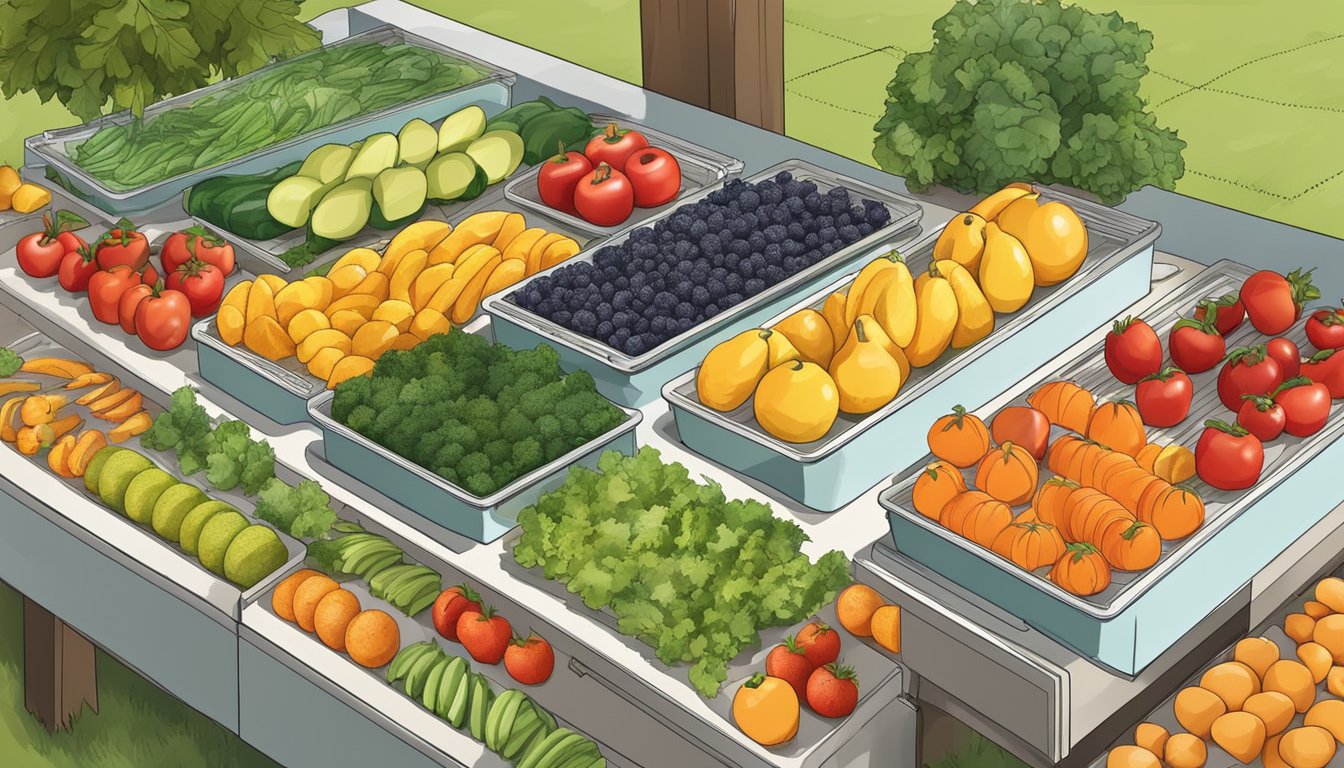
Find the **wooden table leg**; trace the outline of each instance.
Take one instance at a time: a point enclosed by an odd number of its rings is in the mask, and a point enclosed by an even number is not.
[[[25,707],[51,732],[60,729],[68,729],[86,704],[96,713],[98,708],[95,650],[93,644],[58,618],[25,596],[23,614]]]

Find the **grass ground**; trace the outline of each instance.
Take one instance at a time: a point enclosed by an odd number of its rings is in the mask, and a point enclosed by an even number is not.
[[[109,656],[98,650],[99,713],[84,710],[70,731],[50,735],[24,708],[22,661],[22,597],[7,586],[0,583],[0,765],[27,768],[273,768],[279,767],[222,727],[183,704]]]

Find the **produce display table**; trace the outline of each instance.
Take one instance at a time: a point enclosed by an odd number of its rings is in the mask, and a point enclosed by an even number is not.
[[[157,353],[95,321],[85,303],[35,285],[16,268],[12,249],[0,262],[0,344],[9,344],[34,330],[160,400],[186,383],[200,389],[199,401],[211,416],[242,419],[274,448],[278,471],[319,481],[342,516],[397,542],[413,560],[438,570],[447,584],[469,583],[519,628],[531,628],[555,646],[556,674],[529,694],[565,725],[596,740],[609,766],[709,765],[802,768],[921,765],[919,709],[927,705],[959,718],[1033,765],[1089,764],[1206,662],[1297,595],[1312,577],[1338,565],[1344,505],[1334,510],[1248,582],[1228,587],[1229,598],[1135,676],[1115,672],[893,550],[888,520],[877,500],[886,480],[831,513],[815,512],[768,486],[690,452],[681,441],[666,399],[643,404],[635,441],[722,485],[725,495],[768,502],[777,516],[798,523],[809,538],[801,551],[813,560],[834,549],[853,560],[853,576],[903,609],[902,652],[889,655],[869,639],[848,653],[869,666],[857,711],[844,721],[807,724],[796,743],[771,750],[754,742],[732,724],[730,687],[708,701],[642,643],[618,634],[555,584],[543,584],[512,561],[512,534],[483,544],[440,527],[326,462],[320,431],[308,422],[281,426],[200,376],[194,341],[170,353]],[[296,565],[246,593],[212,576],[133,524],[103,508],[10,450],[0,450],[0,577],[131,666],[286,766],[349,764],[503,766],[508,762],[271,611],[267,588]],[[315,20],[327,43],[387,24],[516,73],[512,103],[544,97],[594,113],[618,115],[740,160],[744,176],[794,158],[896,193],[906,193],[897,177],[643,90],[393,0],[377,0]],[[1209,251],[1170,253],[1152,252],[1150,292],[1126,312],[1138,315],[1228,253]],[[929,236],[969,203],[948,195],[941,202],[922,198],[918,224],[881,245],[901,248]],[[1063,322],[1034,337],[1070,358],[1104,338],[1108,314],[1083,327]],[[172,201],[136,218],[141,225],[170,231],[191,221]],[[1004,380],[992,408],[1021,394],[1024,385]],[[766,633],[753,665],[784,633]],[[98,211],[66,200],[102,228]],[[835,624],[833,607],[820,617]]]

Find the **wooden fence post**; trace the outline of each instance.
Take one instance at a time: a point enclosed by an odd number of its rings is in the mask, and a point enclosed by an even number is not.
[[[98,708],[95,652],[92,643],[52,614],[25,596],[23,613],[25,706],[50,732],[71,727],[73,718],[79,714],[86,702],[95,713]]]

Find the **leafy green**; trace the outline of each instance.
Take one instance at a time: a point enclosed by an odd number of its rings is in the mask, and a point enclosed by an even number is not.
[[[209,450],[209,436],[212,430],[210,417],[197,402],[195,390],[189,386],[183,386],[172,393],[169,408],[158,415],[150,429],[140,436],[141,445],[149,449],[175,453],[182,472],[187,475],[195,474],[206,467]]]
[[[24,361],[22,357],[7,347],[0,347],[0,378],[8,378],[18,372],[22,366]]]
[[[484,496],[609,431],[627,419],[623,412],[597,393],[591,374],[581,371],[566,374],[560,369],[558,353],[548,345],[518,352],[502,345],[492,345],[476,334],[456,333],[436,335],[410,350],[388,352],[376,363],[372,376],[351,378],[336,387],[332,408],[332,417],[369,439],[439,475],[476,496]]]
[[[609,451],[599,459],[599,471],[572,467],[564,484],[518,514],[522,533],[512,552],[518,564],[541,567],[546,578],[562,582],[592,610],[609,606],[617,617],[619,630],[650,645],[666,664],[691,663],[689,678],[701,695],[715,697],[725,677],[727,663],[744,649],[757,643],[762,628],[791,625],[809,616],[849,582],[847,558],[839,551],[828,552],[813,565],[799,549],[808,538],[797,524],[776,518],[767,505],[748,500],[727,500],[718,484],[694,482],[683,465],[663,463],[657,450],[645,446],[633,458]]]
[[[272,478],[260,490],[254,516],[286,531],[296,538],[326,538],[337,518],[330,505],[330,497],[324,492],[319,484],[311,480],[303,480],[296,486],[291,486],[278,479]]]
[[[884,170],[905,176],[912,189],[921,190],[937,182],[964,192],[990,192],[1016,180],[1066,184],[1085,189],[1112,203],[1146,184],[1171,189],[1184,172],[1182,153],[1186,145],[1173,131],[1159,127],[1138,93],[1141,78],[1148,73],[1146,57],[1153,46],[1152,35],[1115,13],[1099,14],[1053,0],[958,0],[949,13],[934,23],[934,46],[904,58],[887,88],[886,112],[877,124],[873,156]]]
[[[225,491],[241,486],[247,495],[255,495],[267,481],[274,477],[275,456],[268,443],[251,440],[249,427],[243,422],[235,420],[222,421],[218,426],[212,426],[210,417],[197,401],[195,389],[185,385],[171,395],[170,407],[157,417],[150,429],[141,436],[141,442],[146,448],[175,453],[182,473],[189,475],[207,469],[207,479],[215,488]]]

